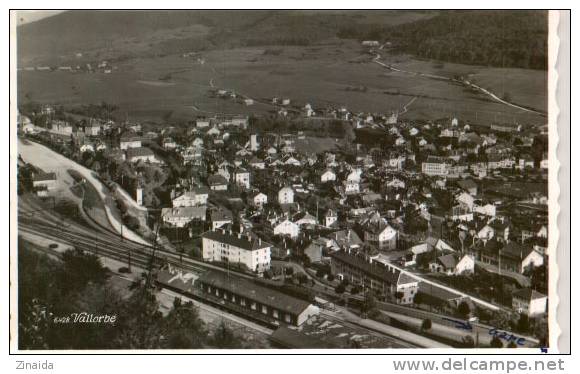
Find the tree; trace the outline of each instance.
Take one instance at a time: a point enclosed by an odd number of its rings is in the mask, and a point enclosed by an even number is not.
[[[530,327],[528,315],[521,313],[517,324],[517,331],[523,333],[529,332],[528,331]]]
[[[471,335],[467,335],[462,338],[462,346],[465,348],[471,348],[475,347],[475,342]]]
[[[509,314],[509,313],[499,310],[493,312],[492,316],[489,321],[489,324],[495,327],[502,329],[509,329],[511,326],[511,318]]]
[[[58,271],[57,276],[58,288],[62,290],[65,294],[69,292],[82,290],[88,283],[104,284],[109,277],[108,269],[103,266],[100,258],[92,254],[83,251],[79,249],[65,251],[62,256],[63,265]]]
[[[303,285],[308,281],[308,277],[303,273],[298,273],[296,276],[297,279],[299,284],[302,285]]]
[[[118,322],[117,327],[119,331],[118,335],[112,343],[114,348],[133,349],[156,349],[161,348],[164,328],[163,323],[163,317],[159,309],[159,304],[155,295],[152,291],[150,282],[144,277],[140,282],[136,282],[132,287],[132,293],[118,314]]]
[[[471,310],[471,309],[468,303],[464,301],[462,301],[459,305],[457,309],[458,314],[464,318],[465,318],[470,314]]]
[[[424,296],[423,294],[418,292],[419,293],[416,293],[413,299],[413,303],[416,304],[420,304],[424,303]]]
[[[432,326],[432,320],[427,318],[422,321],[421,327],[421,331],[426,331],[430,330]]]
[[[343,294],[345,291],[345,287],[343,283],[341,283],[335,287],[335,292],[338,294]]]
[[[548,322],[546,317],[544,317],[536,321],[534,327],[534,335],[538,338],[540,347],[544,347],[547,346],[548,342],[549,334],[549,327]]]
[[[370,314],[371,314],[376,311],[377,307],[377,303],[376,298],[373,291],[368,289],[364,296],[364,300],[362,309],[363,313]]]
[[[496,336],[494,336],[491,341],[490,343],[490,347],[493,348],[503,348],[503,343],[500,338],[499,338]]]
[[[135,230],[139,229],[140,225],[140,224],[139,220],[135,217],[131,215],[127,214],[126,213],[123,217],[124,224],[131,230]]]
[[[164,325],[165,335],[167,339],[163,344],[164,348],[179,349],[192,349],[204,347],[207,333],[202,322],[199,317],[198,311],[191,301],[182,304],[181,298],[176,297],[173,304],[173,308],[165,318]]]
[[[403,292],[398,291],[396,292],[395,293],[395,297],[398,303],[402,298],[403,298],[404,294]]]
[[[241,341],[234,333],[226,324],[223,320],[222,320],[214,332],[210,343],[217,348],[228,349],[234,349],[242,347]]]

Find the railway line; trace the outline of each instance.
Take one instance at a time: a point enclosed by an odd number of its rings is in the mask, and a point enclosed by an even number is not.
[[[55,224],[54,218],[39,215],[32,218],[20,214],[19,221],[19,230],[37,235],[41,234],[48,238],[57,238],[69,244],[74,245],[81,249],[126,262],[131,255],[131,262],[142,257],[149,261],[154,252],[158,260],[185,270],[200,273],[210,270],[225,272],[234,272],[239,276],[249,279],[254,279],[250,275],[192,259],[184,255],[170,251],[161,246],[154,247],[133,242],[105,229],[97,229],[82,225],[76,221],[62,225]]]
[[[32,203],[28,202],[19,206],[18,228],[19,232],[40,236],[48,240],[53,240],[68,244],[87,252],[121,262],[138,268],[147,269],[154,255],[154,267],[160,267],[169,264],[177,268],[197,274],[201,274],[208,271],[233,272],[237,275],[249,279],[255,279],[250,275],[198,261],[168,250],[161,246],[149,246],[131,241],[93,222],[86,222],[86,217],[72,218],[66,218],[51,209],[40,209]],[[352,323],[336,316],[324,316],[335,322],[343,324],[347,327],[364,331],[369,334],[384,339],[395,347],[411,347],[416,346],[408,342]]]

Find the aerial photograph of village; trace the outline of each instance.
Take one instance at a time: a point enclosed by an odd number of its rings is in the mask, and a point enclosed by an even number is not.
[[[16,32],[15,105],[17,164],[17,283],[18,296],[15,334],[19,350],[207,349],[315,349],[548,348],[549,325],[548,174],[549,165],[548,86],[548,11],[498,10],[445,10],[291,11],[257,10],[123,11],[73,10],[40,15],[32,11],[18,11]]]

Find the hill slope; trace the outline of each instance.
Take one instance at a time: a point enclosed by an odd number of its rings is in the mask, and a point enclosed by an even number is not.
[[[420,20],[395,27],[382,25],[369,25],[362,27],[345,26],[339,30],[339,36],[346,38],[373,39],[390,41],[397,50],[420,57],[450,62],[498,67],[511,67],[541,69],[547,69],[547,51],[548,19],[546,11],[442,11],[437,16]]]
[[[130,53],[145,49],[150,53],[179,53],[193,49],[197,50],[271,44],[307,45],[336,35],[339,28],[346,24],[364,25],[370,23],[378,23],[391,26],[426,18],[432,16],[434,12],[394,11],[361,12],[357,11],[340,12],[326,11],[70,11],[18,27],[18,50],[20,62],[32,61],[39,58],[52,61],[65,58],[76,52],[100,50]]]

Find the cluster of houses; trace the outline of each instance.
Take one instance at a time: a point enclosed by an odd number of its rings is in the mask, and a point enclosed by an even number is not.
[[[504,208],[520,201],[483,192],[488,175],[502,169],[543,171],[545,161],[538,163],[530,156],[534,133],[524,132],[520,126],[494,124],[489,131],[478,135],[467,123],[461,126],[456,118],[445,123],[417,125],[398,122],[397,116],[352,115],[352,128],[378,130],[395,141],[388,149],[359,143],[351,153],[337,150],[310,153],[300,150],[296,141],[302,134],[253,133],[246,116],[198,118],[178,137],[166,128],[157,138],[159,148],[177,157],[184,166],[196,171],[192,182],[175,187],[170,206],[162,208],[161,215],[164,226],[181,228],[202,224],[209,229],[202,235],[201,252],[204,261],[243,265],[252,272],[262,274],[270,268],[272,257],[295,255],[307,257],[311,263],[328,264],[335,275],[356,285],[361,285],[401,304],[412,304],[420,283],[413,275],[420,263],[426,264],[422,270],[446,276],[459,276],[473,274],[477,265],[502,274],[526,277],[530,269],[545,265],[547,257],[547,219],[519,219]],[[148,135],[130,125],[125,125],[113,150],[126,162],[166,165],[157,151],[145,146]],[[113,123],[95,120],[73,126],[54,120],[48,132],[71,136],[82,133],[83,145],[104,146],[103,134],[118,127]],[[523,296],[535,300],[542,294],[534,292],[517,292],[518,310],[538,309],[520,301]],[[521,144],[517,157],[502,135],[517,133]],[[25,133],[31,125],[22,118],[22,128]],[[448,197],[442,205],[441,193]]]
[[[99,73],[110,74],[118,68],[112,65],[109,61],[104,60],[94,63],[87,63],[72,65],[66,65],[52,66],[44,65],[20,67],[17,68],[17,71],[23,71],[30,72],[34,71],[41,72],[58,72],[81,73]],[[74,55],[78,58],[82,58],[83,57],[82,53],[78,53]]]

